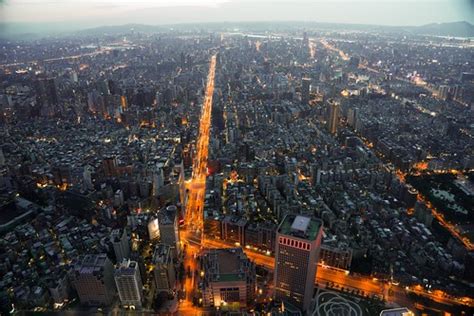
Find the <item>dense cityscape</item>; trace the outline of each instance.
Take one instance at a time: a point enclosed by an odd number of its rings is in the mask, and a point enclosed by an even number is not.
[[[71,313],[93,314],[220,315],[474,315],[474,283],[474,39],[371,30],[327,29],[308,24],[294,26],[242,25],[170,28],[157,32],[131,28],[29,40],[0,40],[0,314]]]

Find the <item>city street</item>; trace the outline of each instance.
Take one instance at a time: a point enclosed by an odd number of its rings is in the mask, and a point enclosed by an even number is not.
[[[205,187],[207,172],[207,166],[209,139],[211,120],[212,98],[214,90],[214,83],[216,63],[216,57],[214,54],[211,59],[203,106],[201,112],[199,128],[199,134],[197,142],[195,159],[193,165],[193,172],[191,181],[186,184],[189,191],[186,212],[185,229],[180,233],[187,247],[187,253],[184,262],[185,271],[191,270],[191,277],[186,276],[184,287],[186,297],[179,305],[179,312],[188,315],[200,315],[200,309],[192,305],[193,296],[197,287],[195,276],[195,272],[198,267],[195,259],[201,248],[201,240],[203,232],[203,211],[205,192]]]

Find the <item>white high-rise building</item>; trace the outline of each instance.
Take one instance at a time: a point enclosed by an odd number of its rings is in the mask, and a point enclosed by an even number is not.
[[[127,306],[141,307],[143,299],[143,287],[138,265],[138,263],[134,261],[130,261],[129,259],[123,259],[122,263],[119,266],[115,271],[115,276],[114,276],[120,300],[122,305]]]
[[[157,240],[160,236],[160,232],[157,218],[151,218],[147,225],[148,231],[149,236],[150,240]]]

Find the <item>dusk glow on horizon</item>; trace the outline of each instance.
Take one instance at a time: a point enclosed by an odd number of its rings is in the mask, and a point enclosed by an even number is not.
[[[474,21],[473,7],[469,4],[469,0],[333,0],[281,0],[277,1],[265,0],[142,0],[135,1],[127,0],[49,0],[45,1],[37,0],[5,0],[0,6],[0,12],[3,22],[21,22],[28,23],[49,22],[63,22],[77,23],[84,26],[111,25],[130,23],[163,24],[169,24],[187,22],[262,21],[278,21],[299,20],[324,22],[393,25],[419,25],[437,22]]]

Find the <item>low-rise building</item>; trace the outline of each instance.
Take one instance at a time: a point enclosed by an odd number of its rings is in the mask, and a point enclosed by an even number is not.
[[[249,260],[241,248],[231,248],[229,249],[211,249],[203,253],[201,257],[203,281],[202,289],[203,297],[203,305],[206,307],[217,307],[233,309],[237,309],[247,306],[250,301],[254,298],[255,294],[256,279],[255,270],[255,264]]]

